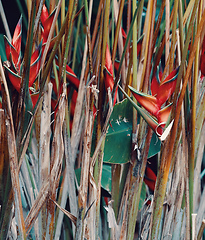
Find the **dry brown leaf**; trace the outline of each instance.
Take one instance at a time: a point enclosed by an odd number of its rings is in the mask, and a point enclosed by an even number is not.
[[[77,220],[77,217],[76,217],[68,211],[60,206],[55,200],[49,199],[65,214],[72,222],[73,222],[76,227]]]

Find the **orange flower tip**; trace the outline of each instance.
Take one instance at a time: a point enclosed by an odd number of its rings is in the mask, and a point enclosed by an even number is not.
[[[163,122],[167,122],[169,115],[171,111],[172,105],[172,103],[169,104],[169,105],[165,107],[160,110],[159,111],[157,117],[159,123]]]
[[[41,17],[40,17],[42,25],[44,25],[46,20],[48,19],[49,15],[46,5],[44,3],[42,10]]]
[[[167,101],[170,96],[172,95],[175,90],[176,84],[178,74],[179,66],[178,68],[171,72],[166,79],[162,82],[161,83],[158,90],[157,95],[157,101],[159,106],[160,106]]]
[[[51,14],[45,19],[45,16],[47,16],[47,14],[46,12],[44,17],[43,15],[41,22],[42,22],[43,29],[43,33],[42,33],[44,41],[44,43],[47,39],[50,31],[51,26],[53,22],[54,17],[56,9],[56,7]]]
[[[19,55],[20,53],[21,45],[21,41],[22,25],[22,16],[21,16],[18,22],[14,32],[13,37],[11,44],[13,45]]]

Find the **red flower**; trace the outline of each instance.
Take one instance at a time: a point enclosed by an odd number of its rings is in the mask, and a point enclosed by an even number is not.
[[[162,108],[162,107],[167,100],[168,100],[175,90],[177,77],[179,68],[177,68],[169,74],[169,75],[165,80],[161,82],[162,75],[162,71],[158,71],[157,75],[154,77],[151,83],[151,91],[152,95],[150,95],[140,92],[129,86],[130,90],[132,91],[133,95],[142,107],[143,107],[151,114],[148,119],[144,113],[144,116],[145,119],[153,130],[160,136],[162,135],[163,131],[163,129],[165,126],[171,110],[171,104],[168,105]]]
[[[104,74],[105,78],[104,79],[106,91],[110,86],[111,93],[112,91],[114,86],[113,69],[111,57],[110,51],[108,45],[108,43],[106,48],[105,65],[105,69]],[[115,105],[116,101],[117,93],[117,87],[116,89],[114,99],[113,105]]]
[[[201,57],[200,62],[201,77],[202,79],[205,75],[205,38],[204,36],[202,47]]]
[[[20,92],[21,82],[22,78],[21,74],[21,57],[20,53],[21,49],[21,43],[22,23],[22,19],[21,17],[15,29],[12,41],[11,42],[6,38],[8,37],[4,37],[5,41],[5,46],[6,54],[7,58],[10,63],[10,66],[4,66],[7,71],[8,76],[14,88],[19,92]],[[41,51],[42,44],[40,44],[33,53],[31,57],[30,69],[29,78],[29,86],[30,88],[33,84],[38,74],[40,69]]]

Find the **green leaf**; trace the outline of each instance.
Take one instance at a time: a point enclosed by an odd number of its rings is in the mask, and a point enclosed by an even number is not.
[[[126,99],[119,103],[114,106],[113,112],[110,118],[110,124],[106,138],[105,142],[104,155],[104,159],[103,161],[107,163],[120,164],[126,163],[130,161],[131,152],[132,132],[132,116],[133,108],[131,103]]]
[[[102,173],[101,183],[101,187],[111,194],[112,183],[111,176],[111,165],[109,164],[103,164]]]
[[[108,192],[111,193],[111,165],[109,164],[103,164],[102,172],[101,187]],[[81,168],[79,168],[75,170],[75,172],[78,184],[80,184],[80,178],[81,172]]]
[[[114,107],[113,112],[110,119],[110,124],[106,138],[105,142],[104,155],[104,162],[109,163],[117,164],[121,164],[129,162],[131,154],[132,129],[132,110],[133,112],[132,104],[127,98],[125,100],[119,103]],[[161,142],[155,133],[153,134],[148,155],[148,158],[153,156],[159,152],[161,148]]]
[[[7,60],[5,49],[4,39],[3,34],[0,34],[0,55],[3,62]]]
[[[133,107],[137,110],[140,115],[147,123],[152,129],[154,132],[156,128],[157,128],[158,124],[158,122],[146,111],[137,105],[127,94],[122,88],[119,84],[118,86],[119,88],[131,103]]]
[[[148,157],[149,158],[155,155],[159,152],[160,152],[161,148],[161,142],[158,137],[155,133],[153,133],[151,141],[149,150]]]
[[[143,181],[142,186],[140,198],[139,205],[139,210],[141,210],[141,209],[144,204],[144,203],[146,196],[146,185]]]

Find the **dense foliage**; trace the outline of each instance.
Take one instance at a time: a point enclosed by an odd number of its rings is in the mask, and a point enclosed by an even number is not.
[[[172,239],[202,239],[205,227],[205,156],[204,152],[205,140],[205,89],[204,85],[205,65],[205,2],[197,0],[158,1],[104,0],[95,1],[69,0],[40,0],[23,2],[16,0],[18,20],[14,19],[4,3],[0,8],[5,34],[0,35],[0,225],[0,239],[163,239],[169,236]]]

